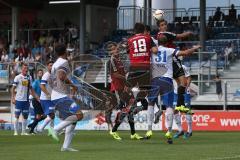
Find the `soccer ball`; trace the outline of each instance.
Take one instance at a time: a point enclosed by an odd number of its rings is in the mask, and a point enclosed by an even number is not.
[[[153,13],[153,17],[157,20],[161,20],[164,19],[164,14],[165,14],[163,10],[157,10]]]

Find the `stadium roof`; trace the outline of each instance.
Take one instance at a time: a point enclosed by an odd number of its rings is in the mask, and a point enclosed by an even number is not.
[[[4,6],[10,7],[12,6],[16,6],[24,8],[43,8],[46,3],[47,5],[50,0],[49,0],[0,0],[0,8],[2,8]],[[86,0],[86,4],[100,5],[110,7],[117,8],[119,3],[119,0]],[[52,1],[57,1],[55,0],[51,0]]]

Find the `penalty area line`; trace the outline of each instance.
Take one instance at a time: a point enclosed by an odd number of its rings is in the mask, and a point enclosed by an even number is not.
[[[225,160],[232,159],[236,159],[240,158],[240,155],[234,155],[236,156],[222,157],[214,158],[200,159],[203,160]]]

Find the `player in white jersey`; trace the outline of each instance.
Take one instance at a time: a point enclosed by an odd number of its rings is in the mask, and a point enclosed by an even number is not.
[[[174,116],[174,118],[178,128],[178,132],[174,135],[174,138],[178,138],[183,135],[185,137],[183,138],[188,138],[192,136],[192,116],[193,112],[191,110],[191,100],[190,89],[191,77],[189,68],[184,65],[182,65],[187,83],[185,94],[184,96],[185,106],[189,108],[189,112],[186,113],[186,120],[188,128],[186,133],[185,134],[182,127],[181,118],[181,113],[176,113]],[[174,95],[174,104],[176,107],[177,103],[177,99],[178,97],[177,95],[177,91],[176,91]],[[177,84],[175,81],[176,84],[174,90],[177,90]]]
[[[55,108],[51,100],[51,90],[52,90],[49,84],[48,85],[49,81],[50,75],[53,63],[53,61],[49,61],[47,64],[47,72],[45,73],[44,74],[41,80],[41,93],[40,100],[42,108],[44,112],[44,116],[46,116],[43,123],[37,130],[37,131],[42,132],[45,127],[51,122],[51,126],[53,127],[53,122],[55,115],[54,111],[55,109]]]
[[[55,50],[58,55],[58,58],[54,64],[53,64],[50,77],[50,83],[52,87],[51,99],[56,108],[59,112],[59,117],[62,121],[57,125],[54,128],[54,129],[50,127],[48,130],[53,139],[54,139],[59,142],[59,139],[57,135],[61,130],[65,128],[65,137],[63,145],[61,149],[61,151],[79,151],[70,147],[70,144],[72,140],[73,136],[73,134],[77,121],[82,120],[83,116],[82,112],[79,110],[80,108],[75,102],[74,100],[69,97],[71,87],[75,92],[77,89],[77,87],[73,85],[69,77],[71,73],[71,72],[67,59],[66,47],[64,44],[60,44],[56,46]]]
[[[29,97],[30,93],[29,93],[31,90],[31,95],[37,100],[39,101],[39,98],[35,93],[31,86],[32,80],[32,78],[27,74],[28,72],[28,65],[26,64],[22,64],[22,69],[21,73],[14,78],[14,80],[12,90],[12,103],[15,104],[15,117],[16,119],[14,125],[14,135],[18,135],[19,117],[22,112],[23,119],[22,122],[22,131],[21,135],[28,135],[25,130],[26,130],[28,114],[29,114],[29,105],[30,107],[29,101]]]
[[[148,97],[149,103],[149,107],[148,111],[150,116],[151,125],[153,123],[154,113],[154,107],[153,107],[157,100],[158,94],[162,95],[163,103],[163,104],[166,108],[165,117],[165,123],[167,130],[166,136],[168,144],[172,144],[172,126],[174,113],[173,100],[173,80],[172,82],[173,77],[173,73],[172,60],[173,56],[187,56],[191,54],[196,50],[200,48],[200,46],[198,45],[193,47],[193,48],[183,51],[179,51],[175,49],[169,48],[164,47],[164,45],[167,41],[167,37],[163,35],[159,37],[158,41],[159,45],[158,50],[158,55],[152,54],[151,60],[152,62],[151,66],[152,72],[151,71],[152,77],[151,84],[152,88]]]

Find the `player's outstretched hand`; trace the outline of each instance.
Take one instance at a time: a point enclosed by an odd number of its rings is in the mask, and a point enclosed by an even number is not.
[[[196,50],[200,49],[201,47],[201,45],[195,45],[192,47]]]

